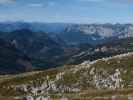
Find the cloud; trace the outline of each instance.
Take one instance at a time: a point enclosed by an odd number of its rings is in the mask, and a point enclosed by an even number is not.
[[[54,6],[55,4],[55,2],[51,1],[47,4],[50,6]]]
[[[45,6],[41,3],[32,3],[27,5],[30,7],[41,7]]]
[[[5,4],[9,3],[13,3],[17,0],[0,0],[0,4]]]
[[[107,0],[108,2],[114,4],[112,5],[117,5],[121,7],[128,7],[128,6],[133,4],[133,0]]]
[[[129,4],[133,3],[133,0],[78,0],[76,1],[85,2],[107,2],[112,3],[110,2],[115,3],[125,4]]]
[[[133,2],[133,0],[109,0],[107,1],[119,2],[124,2],[128,3]]]
[[[81,2],[102,2],[106,0],[104,0],[78,0]]]

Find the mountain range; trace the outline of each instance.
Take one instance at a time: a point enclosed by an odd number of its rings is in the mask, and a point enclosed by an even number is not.
[[[52,36],[56,36],[55,35],[62,38],[62,40],[63,40],[69,44],[86,43],[91,43],[95,44],[96,43],[103,42],[103,40],[107,40],[109,38],[122,38],[131,37],[133,36],[132,31],[133,33],[133,25],[131,24],[118,24],[120,23],[114,24],[108,24],[110,23],[104,24],[81,24],[57,23],[35,23],[17,22],[8,22],[2,23],[1,21],[0,26],[0,31],[5,32],[11,32],[16,30],[27,29],[28,29],[35,32],[39,32],[39,31],[47,33]]]
[[[36,23],[16,22],[7,22],[3,23],[0,23],[0,40],[5,41],[14,46],[18,55],[24,55],[29,59],[30,67],[32,66],[31,70],[38,70],[47,69],[64,65],[80,64],[86,60],[88,60],[92,61],[100,58],[128,52],[132,52],[133,50],[133,25],[131,24],[76,24],[54,23]],[[8,70],[7,68],[7,71],[3,70],[6,67],[2,66],[1,66],[3,72],[8,73],[12,68]],[[5,60],[3,56],[2,59],[3,57],[2,65],[6,65],[3,62]],[[6,57],[11,54],[10,53],[6,55],[3,55]],[[25,67],[20,67],[19,65],[19,68],[25,69]],[[10,56],[14,58],[14,55]],[[10,66],[10,62],[9,64],[8,68]],[[12,52],[12,48],[10,48],[11,50]],[[18,72],[22,72],[20,71],[18,70]],[[16,61],[11,61],[14,62]],[[14,72],[16,71],[15,69]]]

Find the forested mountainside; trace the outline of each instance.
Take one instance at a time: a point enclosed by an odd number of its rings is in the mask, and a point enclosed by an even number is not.
[[[68,44],[64,39],[59,36],[61,35],[52,36],[45,32],[35,32],[31,30],[27,29],[20,29],[22,30],[17,30],[10,32],[0,32],[0,37],[3,41],[7,41],[8,43],[12,44],[17,51],[19,51],[30,59],[30,63],[31,63],[33,67],[32,69],[35,70],[39,70],[52,68],[57,67],[64,65],[80,64],[86,60],[90,60],[91,61],[101,58],[124,53],[133,51],[133,39],[132,37],[118,38],[113,38],[107,39],[107,41],[102,43],[96,44],[92,44],[87,42],[85,43],[72,44]],[[10,55],[9,53],[7,56]],[[5,66],[0,66],[3,67]]]
[[[30,61],[30,58],[23,53],[16,49],[14,45],[8,42],[1,39],[0,40],[0,74],[8,74],[6,73],[10,74],[24,72],[33,70],[32,69],[32,65]]]

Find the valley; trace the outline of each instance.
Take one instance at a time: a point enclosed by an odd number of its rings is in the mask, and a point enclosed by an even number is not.
[[[88,25],[64,24],[43,24],[39,23],[35,25],[36,24],[30,23],[10,23],[12,24],[1,23],[0,27],[6,27],[6,29],[0,29],[0,100],[133,100],[133,82],[132,78],[133,74],[132,72],[133,60],[133,33],[132,24],[92,24]]]
[[[38,23],[34,24],[34,23],[15,22],[13,23],[0,23],[0,39],[12,45],[15,49],[19,51],[20,55],[25,55],[25,58],[28,59],[29,63],[27,62],[31,68],[26,71],[39,70],[43,70],[51,68],[53,68],[65,65],[74,65],[79,64],[85,61],[85,60],[89,60],[92,61],[100,58],[112,56],[118,54],[126,53],[128,52],[132,52],[133,50],[132,24],[84,24],[66,24],[56,23],[50,24],[44,23]],[[7,71],[9,70],[1,72],[2,73],[11,73]],[[22,60],[19,62],[23,63],[25,65]],[[21,69],[20,72],[24,72]],[[106,32],[106,37],[105,35]]]

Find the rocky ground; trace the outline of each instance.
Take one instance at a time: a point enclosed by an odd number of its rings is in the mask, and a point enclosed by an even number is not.
[[[133,78],[132,80],[133,72],[133,60],[133,53],[125,53],[127,54],[123,54],[111,57],[100,59],[90,62],[91,61],[86,61],[81,64],[77,65],[67,65],[63,67],[59,68],[52,69],[44,71],[37,72],[33,72],[17,75],[13,75],[1,76],[0,79],[0,100],[12,100],[133,100]]]

